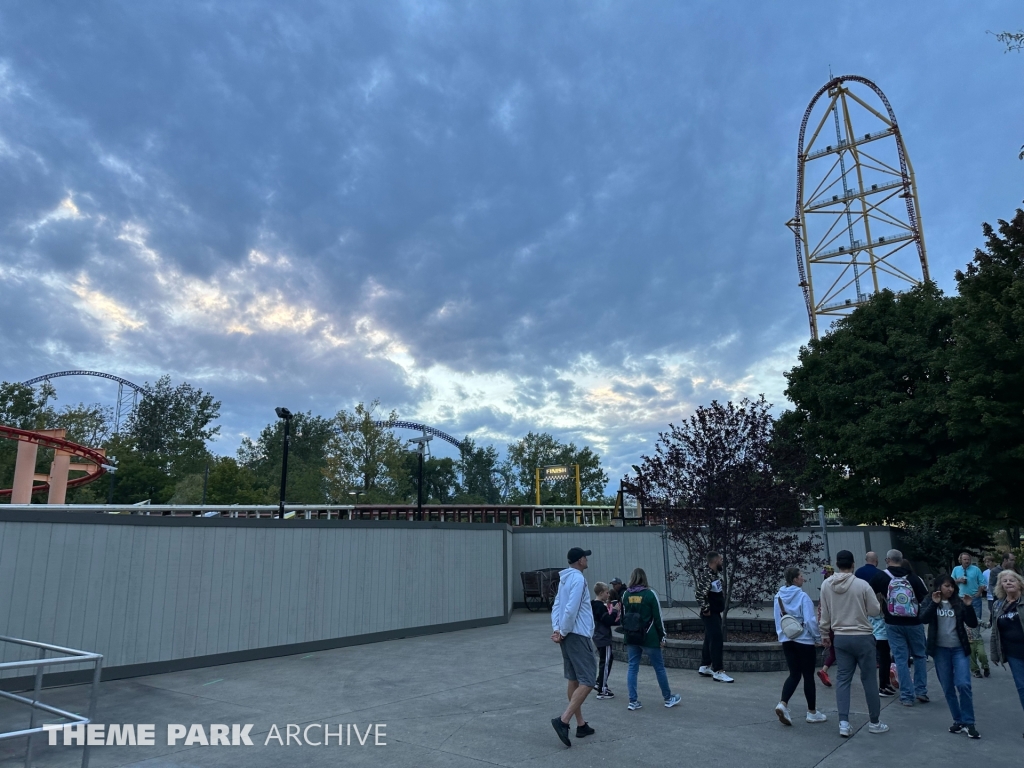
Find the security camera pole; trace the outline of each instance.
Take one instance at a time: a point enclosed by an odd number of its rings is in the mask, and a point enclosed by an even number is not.
[[[277,416],[284,420],[283,454],[279,506],[279,518],[284,520],[285,512],[286,482],[287,476],[287,467],[290,437],[290,421],[294,416],[286,407],[277,407],[275,410]]]
[[[409,442],[415,444],[418,455],[418,480],[417,503],[417,509],[416,520],[422,520],[423,489],[424,456],[428,448],[428,443],[433,438],[424,431],[423,436],[410,439]]]

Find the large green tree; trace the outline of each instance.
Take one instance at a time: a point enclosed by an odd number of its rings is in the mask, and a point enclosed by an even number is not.
[[[532,504],[536,502],[535,487],[535,472],[537,467],[578,464],[580,468],[581,495],[584,503],[606,503],[605,492],[608,481],[607,473],[602,469],[599,455],[587,446],[579,448],[572,442],[565,444],[550,434],[529,432],[524,438],[508,445],[505,474],[509,482],[509,504]],[[541,504],[576,504],[575,479],[554,481],[544,481],[541,486]]]
[[[455,500],[460,503],[476,503],[497,504],[502,503],[504,496],[503,492],[504,480],[498,453],[493,445],[477,446],[472,438],[467,437],[459,444],[460,456],[456,466],[458,481]]]
[[[947,412],[957,299],[944,296],[932,283],[898,295],[883,290],[853,314],[838,321],[829,333],[801,350],[798,365],[786,375],[789,383],[786,394],[796,407],[779,418],[781,440],[802,441],[808,462],[797,484],[816,493],[826,505],[840,509],[843,518],[853,522],[929,525],[955,534],[961,545],[981,546],[989,540],[985,525],[987,513],[976,494],[976,484],[962,472],[957,459],[964,446],[949,433]]]
[[[286,496],[287,503],[320,504],[329,502],[328,484],[325,472],[328,456],[328,447],[335,433],[333,420],[307,413],[296,413],[291,421]],[[264,504],[278,501],[282,466],[284,429],[282,420],[276,420],[264,428],[256,439],[244,438],[238,450],[238,464],[251,472],[246,481],[247,485],[239,485],[239,490],[249,497],[252,493],[258,495],[257,489],[266,489]]]
[[[357,498],[360,503],[403,503],[415,496],[415,486],[411,478],[407,448],[391,429],[378,425],[378,421],[397,421],[397,413],[393,411],[386,416],[379,415],[380,401],[374,400],[368,405],[358,403],[352,411],[340,410],[333,419],[333,433],[328,448],[325,467],[331,499],[340,503],[354,503]]]
[[[177,480],[187,475],[202,472],[210,457],[207,444],[219,434],[219,427],[214,423],[219,415],[220,403],[210,394],[186,382],[173,386],[169,376],[163,376],[152,385],[146,384],[147,392],[130,415],[125,430],[126,442],[131,448],[164,468],[169,476]]]
[[[950,359],[950,379],[947,412],[949,433],[962,447],[948,467],[949,473],[970,490],[973,498],[992,520],[1015,527],[1024,526],[1024,211],[1018,210],[1011,221],[998,221],[998,230],[985,223],[986,248],[976,250],[973,261],[956,275],[959,297],[952,328],[955,341]]]

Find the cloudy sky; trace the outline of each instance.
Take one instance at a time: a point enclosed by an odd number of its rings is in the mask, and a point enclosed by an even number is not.
[[[886,92],[896,112],[916,171],[932,275],[945,290],[981,241],[980,222],[1009,217],[1024,195],[1024,164],[1016,159],[1024,137],[1024,54],[1008,53],[987,31],[1024,28],[1024,6],[1017,2],[799,3],[624,2],[82,3],[23,1],[0,5],[0,379],[12,381],[73,367],[108,371],[141,383],[163,374],[198,384],[222,399],[222,454],[269,421],[277,404],[327,414],[373,397],[405,417],[500,446],[532,429],[593,445],[605,458],[615,478],[651,446],[658,430],[712,399],[765,395],[782,408],[784,378],[808,332],[787,220],[794,214],[796,133],[806,104],[832,71],[870,77]],[[60,403],[112,399],[117,389],[97,380],[57,381]]]

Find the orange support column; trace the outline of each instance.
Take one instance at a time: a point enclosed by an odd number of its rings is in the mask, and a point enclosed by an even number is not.
[[[65,504],[71,454],[60,450],[55,450],[55,456],[51,465],[51,469],[48,481],[49,485],[47,504]]]
[[[22,440],[18,442],[16,463],[12,488],[11,504],[30,504],[38,449],[36,444]]]

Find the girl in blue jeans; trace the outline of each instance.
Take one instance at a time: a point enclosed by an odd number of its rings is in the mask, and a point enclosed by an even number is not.
[[[991,658],[995,663],[1009,665],[1022,707],[1024,707],[1024,617],[1021,613],[1021,597],[1024,592],[1024,578],[1010,569],[1005,569],[999,573],[995,587],[996,602],[993,607],[991,645]]]
[[[664,706],[668,708],[676,706],[681,700],[681,696],[672,694],[666,673],[661,649],[666,638],[657,594],[649,587],[645,571],[637,567],[632,573],[628,588],[622,598],[622,626],[628,657],[627,685],[629,697],[628,710],[633,711],[643,708],[637,694],[637,679],[642,656],[645,652],[655,672],[664,701]],[[630,630],[635,626],[635,631]]]
[[[976,731],[970,668],[970,647],[966,627],[978,627],[977,614],[971,606],[972,598],[968,595],[959,598],[957,582],[950,576],[942,578],[937,589],[922,607],[920,617],[922,625],[928,628],[927,654],[933,657],[936,672],[954,722],[949,729],[950,733],[965,733],[972,739],[980,739],[980,734]]]

